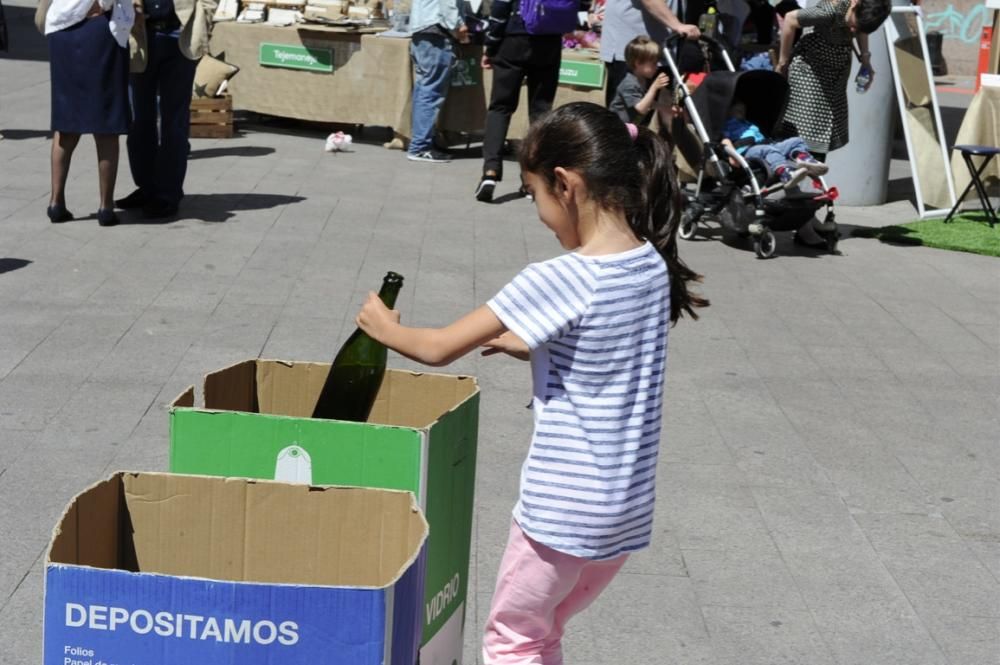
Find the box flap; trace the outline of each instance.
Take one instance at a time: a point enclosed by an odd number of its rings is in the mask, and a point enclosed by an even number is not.
[[[479,391],[474,377],[412,372],[399,370],[388,370],[369,418],[369,422],[424,429]]]
[[[411,493],[376,489],[328,487],[324,488],[243,479],[147,473],[123,475],[124,497],[131,523],[132,538],[138,570],[144,572],[237,581],[383,588],[395,582],[416,559],[427,536],[427,525]]]
[[[287,583],[330,584],[367,587],[383,587],[393,584],[416,558],[424,541],[426,526],[410,492],[336,487],[322,488],[280,485],[282,491],[274,492],[275,483],[259,483],[248,487],[247,507],[248,523],[246,539],[247,552],[246,575],[248,579]],[[296,539],[293,547],[275,537],[275,533],[285,533]]]
[[[256,360],[248,360],[208,374],[205,378],[204,387],[205,408],[213,410],[223,410],[253,412],[257,412],[256,367]]]
[[[308,363],[299,363],[277,360],[258,360],[256,377],[259,413],[311,418],[317,401],[330,370],[330,364]]]
[[[76,565],[104,568],[118,568],[123,561],[132,557],[123,557],[122,500],[122,484],[120,476],[116,475],[107,480],[96,483],[73,499],[63,514],[54,531],[47,559],[52,563]]]
[[[195,398],[194,385],[190,386],[183,392],[171,403],[170,408],[193,408]]]
[[[312,363],[277,360],[248,360],[209,374],[205,377],[205,409],[239,411],[311,419],[316,402],[329,373],[330,363]],[[456,408],[478,392],[478,385],[474,377],[404,371],[389,369],[386,374],[367,422],[374,424],[422,429],[428,428],[445,414]],[[185,406],[188,398],[186,393],[174,401],[176,406]]]

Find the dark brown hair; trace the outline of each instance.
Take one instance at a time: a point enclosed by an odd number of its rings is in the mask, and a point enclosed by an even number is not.
[[[616,114],[598,105],[586,102],[576,102],[557,108],[532,126],[522,143],[519,156],[522,171],[533,173],[543,179],[551,190],[555,187],[555,167],[579,172],[586,184],[590,198],[606,209],[623,211],[631,228],[638,238],[651,242],[665,259],[670,277],[671,322],[675,323],[685,312],[693,318],[698,318],[695,308],[708,306],[708,300],[690,291],[689,282],[701,281],[701,277],[685,265],[678,256],[676,236],[681,214],[680,190],[673,163],[672,149],[667,141],[648,129],[639,127],[634,142],[628,129]]]
[[[860,0],[855,9],[855,14],[859,31],[865,34],[870,34],[879,28],[891,12],[891,2],[888,0]]]

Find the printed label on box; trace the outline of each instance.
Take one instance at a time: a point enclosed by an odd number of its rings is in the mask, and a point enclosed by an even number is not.
[[[386,606],[384,590],[233,583],[70,567],[51,567],[47,572],[47,595],[45,613],[45,665],[111,665],[234,662],[244,665],[277,663],[323,663],[329,665],[381,664],[385,653]]]

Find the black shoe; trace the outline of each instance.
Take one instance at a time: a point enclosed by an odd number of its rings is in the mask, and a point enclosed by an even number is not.
[[[115,201],[115,205],[117,208],[129,210],[143,208],[146,203],[146,197],[141,189],[137,189],[125,197]]]
[[[821,240],[812,242],[808,242],[802,238],[798,232],[794,232],[793,239],[794,244],[807,248],[815,250],[825,250],[827,247],[827,243],[825,240]]]
[[[173,217],[178,212],[178,204],[159,200],[154,200],[143,206],[143,213],[145,218],[152,219],[159,219]]]
[[[47,215],[51,223],[62,223],[73,220],[74,218],[73,214],[66,209],[65,205],[56,204],[54,205],[50,205],[47,209]]]
[[[518,193],[521,197],[526,198],[530,201],[534,200],[532,195],[527,189],[525,185],[522,184],[518,191]]]
[[[97,211],[97,219],[100,226],[105,227],[116,226],[120,221],[113,208],[102,208]]]
[[[475,198],[481,202],[492,202],[497,182],[497,176],[493,175],[483,175],[475,191]]]

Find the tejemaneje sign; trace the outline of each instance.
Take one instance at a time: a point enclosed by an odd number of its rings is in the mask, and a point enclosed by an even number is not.
[[[329,73],[333,71],[333,49],[307,47],[299,45],[287,45],[262,42],[259,47],[259,64],[263,66],[276,67]]]
[[[604,83],[604,65],[600,62],[588,62],[576,60],[563,59],[560,64],[559,79],[559,84],[595,88],[602,88]]]

